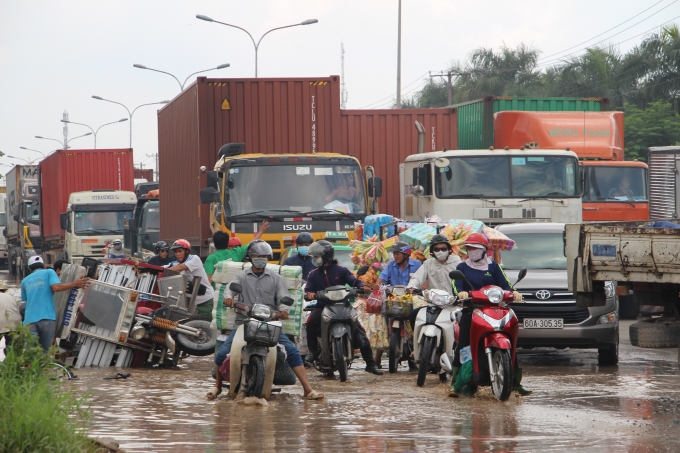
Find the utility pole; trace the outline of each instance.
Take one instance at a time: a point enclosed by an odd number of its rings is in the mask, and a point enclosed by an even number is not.
[[[429,77],[448,77],[447,86],[447,96],[448,106],[451,106],[453,103],[453,88],[452,84],[453,72],[449,71],[445,73],[443,72],[434,74],[430,71]]]
[[[344,53],[345,55],[344,47],[344,43],[341,42],[341,109],[346,109],[346,103],[348,98],[347,93],[345,80],[344,63]]]
[[[396,108],[399,109],[401,108],[401,0],[398,0],[398,30],[397,69],[397,80],[396,103]]]
[[[159,180],[159,173],[158,162],[159,164],[158,157],[158,153],[154,154],[146,154],[147,159],[148,158],[151,157],[155,158],[155,181],[158,182]]]

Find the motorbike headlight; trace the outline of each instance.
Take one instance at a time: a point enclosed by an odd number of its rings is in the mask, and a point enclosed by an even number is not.
[[[488,289],[484,292],[487,297],[491,303],[495,304],[499,304],[502,300],[504,294],[502,289],[497,287],[496,287]]]
[[[612,312],[601,316],[600,317],[598,321],[598,324],[611,324],[615,323],[618,319],[617,313],[616,312]]]
[[[326,292],[326,296],[329,300],[336,301],[341,301],[345,298],[347,294],[347,290],[334,290]]]
[[[609,298],[614,297],[615,293],[614,283],[610,281],[606,281],[608,282],[605,282],[605,293],[607,298]]]
[[[130,338],[138,341],[143,339],[144,338],[146,334],[146,330],[143,326],[138,324],[134,326],[130,332],[129,336]]]
[[[268,306],[260,304],[256,304],[252,307],[251,312],[252,316],[256,318],[265,319],[269,318],[271,315],[271,310]]]

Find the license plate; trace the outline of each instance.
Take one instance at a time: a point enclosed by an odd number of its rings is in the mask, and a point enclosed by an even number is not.
[[[400,322],[398,320],[394,320],[396,321],[393,321],[393,323],[392,327],[395,328],[399,328],[400,326]]]
[[[529,328],[548,329],[563,329],[563,319],[524,319],[523,323],[523,327],[529,329]]]

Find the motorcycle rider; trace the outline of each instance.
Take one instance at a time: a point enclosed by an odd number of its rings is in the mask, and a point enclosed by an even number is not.
[[[156,255],[150,258],[146,263],[149,264],[161,267],[169,264],[173,261],[169,256],[169,250],[170,248],[166,241],[160,241],[155,243],[154,247]]]
[[[118,258],[125,258],[123,247],[123,242],[119,239],[115,239],[109,246],[107,252],[107,258],[113,259]]]
[[[452,247],[447,237],[441,234],[434,235],[430,242],[430,258],[426,260],[422,267],[412,276],[407,286],[407,290],[420,289],[426,282],[429,289],[435,289],[444,290],[453,296],[453,291],[451,281],[448,276],[449,272],[456,270],[458,265],[462,262],[459,256],[452,252]],[[412,327],[414,327],[417,314],[421,307],[412,311],[409,318]]]
[[[175,241],[170,249],[173,250],[176,262],[171,263],[169,269],[180,273],[189,277],[190,281],[196,276],[200,277],[200,285],[205,288],[199,289],[199,295],[196,296],[196,314],[212,314],[214,303],[213,299],[214,291],[206,274],[201,260],[199,256],[190,254],[191,248],[190,243],[184,239],[179,239]],[[204,294],[200,295],[201,291]]]
[[[316,292],[338,285],[348,285],[352,287],[363,288],[370,291],[369,287],[355,277],[347,268],[340,266],[334,258],[334,250],[331,243],[321,239],[310,246],[308,253],[312,258],[312,263],[316,268],[309,273],[305,289],[305,300],[312,300],[316,299]],[[310,353],[306,358],[306,362],[311,364],[317,359],[321,352],[318,343],[322,313],[326,302],[317,301],[317,307],[311,313],[307,325],[307,340]],[[362,345],[360,349],[362,357],[366,363],[365,371],[377,375],[384,374],[378,368],[373,358],[371,347],[362,327],[355,329],[353,343]]]
[[[257,304],[263,304],[282,312],[282,318],[287,320],[289,307],[277,304],[278,300],[289,295],[285,282],[279,274],[266,267],[268,260],[274,259],[271,246],[262,240],[254,240],[247,247],[246,258],[252,262],[252,267],[238,272],[233,278],[232,282],[240,284],[243,288],[240,302],[250,306]],[[298,350],[282,330],[278,342],[285,348],[287,356],[286,360],[291,367],[303,386],[305,399],[316,400],[323,399],[324,395],[313,390],[309,384],[305,368]],[[220,372],[220,367],[230,352],[237,329],[235,326],[215,357],[216,373],[216,386],[208,392],[207,399],[214,399],[221,393],[222,385],[222,376]],[[225,292],[224,305],[231,308],[234,304],[233,293],[227,288]],[[237,326],[242,324],[247,316],[237,313],[235,322]]]
[[[387,267],[381,272],[376,285],[388,284],[393,286],[400,285],[407,286],[412,276],[422,267],[421,261],[410,258],[411,250],[411,246],[407,243],[403,241],[398,241],[388,249],[388,252],[392,252],[394,259],[388,263]]]
[[[295,242],[298,253],[288,258],[284,261],[284,265],[291,266],[300,266],[302,269],[302,279],[306,281],[308,277],[309,272],[314,269],[311,258],[308,253],[309,246],[314,242],[312,235],[306,232],[302,232],[296,237]]]
[[[467,253],[467,260],[459,264],[456,269],[462,272],[472,287],[465,280],[454,280],[453,285],[454,294],[463,302],[463,308],[459,326],[459,342],[456,346],[452,375],[452,382],[449,397],[457,397],[456,378],[461,367],[460,356],[460,349],[470,345],[470,330],[472,322],[472,314],[474,307],[469,296],[469,291],[489,285],[494,285],[508,291],[513,291],[514,301],[518,302],[522,301],[522,296],[519,292],[515,291],[500,265],[486,256],[489,244],[488,239],[482,233],[473,233],[465,240],[464,247]],[[515,356],[514,373],[514,389],[522,396],[530,395],[532,391],[525,389],[521,386],[522,370],[517,364],[517,359]]]

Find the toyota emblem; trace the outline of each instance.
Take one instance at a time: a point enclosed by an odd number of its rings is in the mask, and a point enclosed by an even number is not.
[[[546,290],[540,290],[535,293],[537,299],[544,300],[550,299],[551,295],[550,291]]]

